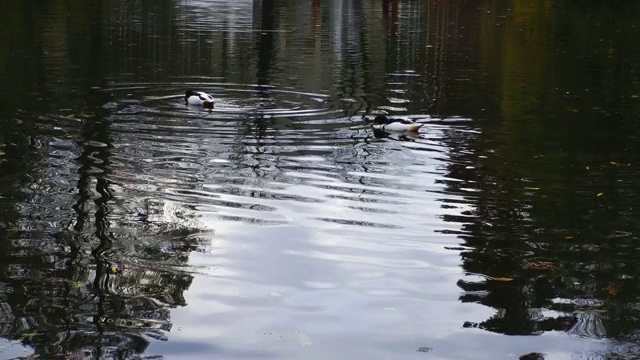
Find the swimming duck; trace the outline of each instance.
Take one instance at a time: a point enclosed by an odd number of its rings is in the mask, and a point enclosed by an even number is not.
[[[187,90],[185,94],[185,100],[186,104],[191,105],[201,105],[205,108],[209,109],[213,109],[214,105],[214,100],[212,96],[204,92],[189,90]]]
[[[409,120],[389,118],[383,115],[377,115],[371,124],[371,125],[374,130],[378,130],[386,132],[416,132],[425,124],[417,123],[413,122]]]

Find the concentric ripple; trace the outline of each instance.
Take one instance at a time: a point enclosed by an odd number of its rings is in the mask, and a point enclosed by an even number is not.
[[[193,106],[185,107],[183,95],[185,91],[189,89],[208,92],[215,97],[215,109],[209,118],[214,117],[219,120],[256,119],[290,118],[317,119],[336,118],[344,115],[344,110],[340,108],[343,101],[337,101],[324,94],[308,93],[285,89],[279,89],[273,86],[263,85],[251,85],[229,84],[210,82],[182,82],[178,83],[133,83],[113,85],[100,91],[112,94],[117,101],[104,105],[107,110],[117,110],[116,113],[136,113],[141,111],[163,117],[194,117],[203,117],[207,111]],[[137,101],[121,101],[125,97],[137,99]]]
[[[188,207],[193,215],[203,220],[202,226],[215,229],[215,219],[261,224],[282,224],[301,221],[308,226],[344,227],[351,226],[385,229],[402,229],[413,222],[407,213],[397,218],[382,215],[402,214],[402,206],[414,208],[416,199],[423,198],[426,203],[434,199],[424,190],[433,189],[434,180],[425,181],[425,171],[413,171],[406,168],[425,166],[432,162],[425,151],[442,151],[425,137],[412,142],[380,142],[372,138],[357,116],[348,116],[338,108],[341,101],[332,101],[327,95],[298,92],[257,85],[215,84],[189,84],[165,84],[160,94],[149,94],[149,84],[129,84],[106,90],[135,94],[139,101],[115,101],[105,105],[113,147],[110,163],[112,169],[110,180],[119,187],[114,196],[138,203],[134,208],[150,198],[161,199]],[[216,108],[212,111],[185,105],[181,94],[184,88],[196,88],[213,94],[216,99]]]

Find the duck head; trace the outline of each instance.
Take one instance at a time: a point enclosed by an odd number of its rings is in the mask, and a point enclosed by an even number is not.
[[[388,123],[388,118],[384,115],[378,115],[374,118],[373,122],[374,124],[383,125]]]

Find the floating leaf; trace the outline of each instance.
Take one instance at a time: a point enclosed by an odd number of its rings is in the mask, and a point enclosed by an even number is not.
[[[608,289],[608,291],[609,295],[613,296],[617,295],[618,289],[613,284],[609,284]]]
[[[524,187],[524,189],[529,190],[540,190],[540,188],[538,187]]]
[[[493,280],[498,281],[506,282],[513,281],[513,278],[505,277],[496,277],[492,278]]]
[[[599,197],[605,194],[601,192],[602,193],[598,193],[597,196]]]
[[[73,288],[79,288],[84,286],[84,282],[78,281],[74,281],[70,283]]]
[[[22,338],[30,341],[33,340],[34,337],[41,335],[41,333],[35,332],[31,332],[29,333],[25,333],[21,334]]]
[[[565,239],[567,240],[571,240],[575,237],[571,236],[566,236]]]
[[[554,263],[550,261],[538,260],[530,260],[525,263],[523,267],[526,269],[539,270],[552,270],[552,271],[557,269],[557,265]]]

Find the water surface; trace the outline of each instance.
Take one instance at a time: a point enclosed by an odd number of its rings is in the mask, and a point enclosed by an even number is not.
[[[512,359],[537,351],[549,359],[624,359],[638,356],[638,220],[637,154],[640,86],[639,5],[632,4],[439,1],[144,1],[53,1],[38,7],[22,2],[1,3],[0,58],[0,254],[0,358],[36,355],[42,358],[299,359]],[[376,112],[425,122],[419,135],[374,134],[361,117]],[[214,112],[185,106],[181,97],[187,87],[207,91],[217,98]]]

